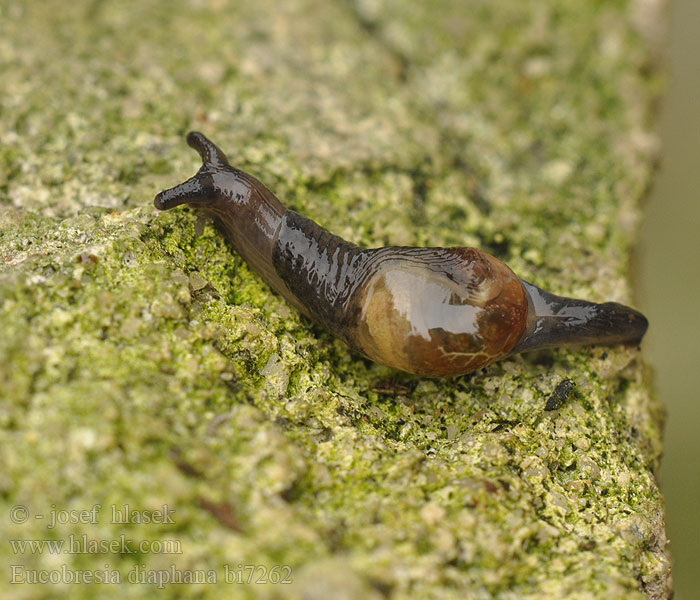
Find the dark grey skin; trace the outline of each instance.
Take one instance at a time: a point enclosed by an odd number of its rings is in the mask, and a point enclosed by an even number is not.
[[[204,163],[196,175],[179,185],[157,194],[154,207],[163,211],[185,203],[214,217],[231,244],[271,287],[293,304],[298,310],[346,341],[352,348],[381,364],[423,376],[444,376],[465,374],[514,353],[565,345],[596,344],[640,344],[649,322],[639,311],[611,301],[602,304],[556,296],[520,279],[501,261],[475,248],[429,248],[395,247],[365,249],[337,237],[310,220],[286,208],[259,180],[231,166],[224,153],[201,133],[191,132],[187,137],[188,144],[198,151]]]
[[[614,302],[598,303],[558,296],[545,291],[530,283],[522,280],[528,296],[528,324],[524,334],[511,352],[516,353],[532,350],[570,345],[613,345],[618,344],[639,345],[648,327],[648,320],[639,312],[627,306]]]

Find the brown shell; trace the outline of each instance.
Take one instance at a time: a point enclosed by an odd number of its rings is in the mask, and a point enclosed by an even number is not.
[[[398,369],[426,376],[458,375],[473,371],[505,356],[520,339],[526,326],[528,303],[523,285],[510,268],[497,259],[473,248],[393,248],[391,253],[378,252],[372,275],[364,284],[360,298],[361,314],[354,339],[360,350],[374,361]]]

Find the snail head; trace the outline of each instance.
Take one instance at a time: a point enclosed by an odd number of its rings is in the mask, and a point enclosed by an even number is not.
[[[165,190],[156,195],[154,202],[155,207],[160,210],[167,210],[185,203],[193,207],[207,209],[214,209],[223,202],[230,201],[236,202],[250,195],[251,181],[249,176],[230,165],[224,152],[200,132],[192,131],[187,136],[187,143],[199,153],[203,162],[202,166],[195,175],[186,181],[176,186]]]

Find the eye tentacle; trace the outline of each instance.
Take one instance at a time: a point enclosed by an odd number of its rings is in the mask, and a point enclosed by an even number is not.
[[[224,152],[203,134],[199,132],[193,131],[188,134],[186,139],[189,146],[196,150],[201,156],[205,168],[212,169],[221,169],[230,166],[227,158]]]
[[[163,191],[156,195],[154,202],[154,206],[159,210],[167,210],[186,203],[193,204],[206,198],[206,192],[199,173],[183,183]]]

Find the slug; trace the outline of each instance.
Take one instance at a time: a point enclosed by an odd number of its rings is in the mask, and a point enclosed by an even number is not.
[[[648,326],[647,319],[638,311],[615,302],[596,303],[553,295],[519,279],[505,263],[473,247],[390,247],[365,249],[335,236],[311,220],[287,208],[256,178],[231,166],[222,150],[199,132],[189,132],[186,142],[199,153],[204,164],[194,176],[181,184],[159,193],[153,202],[158,210],[167,210],[182,204],[204,211],[215,218],[229,241],[245,260],[274,289],[299,310],[374,362],[421,376],[448,376],[466,374],[515,353],[563,345],[596,344],[639,344]]]

